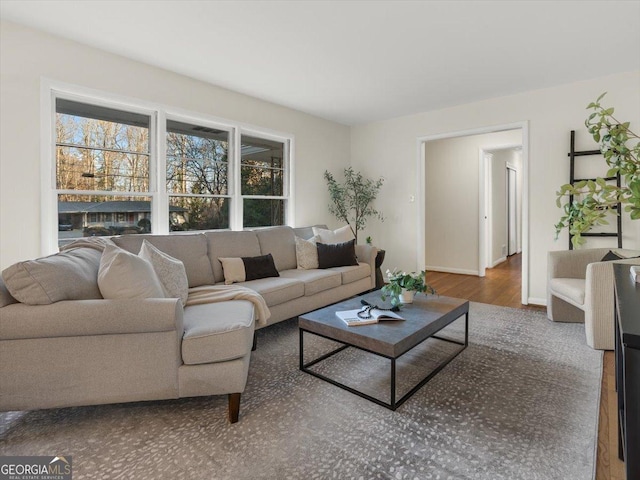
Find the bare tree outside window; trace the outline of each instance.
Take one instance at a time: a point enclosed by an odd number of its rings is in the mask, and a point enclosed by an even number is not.
[[[170,215],[171,230],[195,230],[229,228],[229,132],[168,120],[167,125],[167,190],[170,196],[170,205],[182,208],[186,211],[182,214]]]
[[[59,245],[75,237],[91,235],[105,235],[126,232],[137,233],[149,230],[150,202],[147,197],[133,196],[126,197],[126,193],[145,193],[149,191],[150,156],[149,151],[149,117],[97,106],[88,105],[59,99],[56,104],[56,187],[59,193],[58,202]],[[113,220],[114,207],[128,213],[120,220]],[[144,227],[137,224],[145,218]]]

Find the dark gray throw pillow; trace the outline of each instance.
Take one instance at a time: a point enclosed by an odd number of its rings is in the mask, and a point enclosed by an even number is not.
[[[609,261],[624,260],[632,258],[640,258],[640,257],[625,257],[618,254],[610,250],[600,261],[605,262],[605,261]]]
[[[610,250],[601,260],[602,262],[609,261],[620,260],[624,258]]]
[[[355,239],[354,239],[347,242],[335,244],[329,244],[317,243],[319,268],[324,269],[333,267],[348,266],[354,266],[358,264],[355,252]]]
[[[279,274],[276,268],[272,254],[268,254],[263,256],[249,257],[241,257],[244,264],[246,281],[271,277],[279,277]]]

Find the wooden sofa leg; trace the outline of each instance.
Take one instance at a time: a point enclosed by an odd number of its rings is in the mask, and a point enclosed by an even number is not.
[[[229,405],[229,419],[230,423],[234,423],[238,422],[239,416],[240,403],[241,393],[232,393],[228,395]]]

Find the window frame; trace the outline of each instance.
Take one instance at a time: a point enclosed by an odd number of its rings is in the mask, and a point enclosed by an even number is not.
[[[169,227],[169,198],[177,195],[168,193],[166,182],[167,154],[167,119],[227,131],[229,135],[228,169],[229,175],[228,195],[222,195],[230,199],[229,230],[243,230],[243,202],[244,198],[280,199],[285,201],[284,225],[292,225],[294,214],[293,177],[295,135],[152,102],[117,95],[43,78],[41,82],[41,123],[40,127],[41,153],[41,251],[44,255],[58,252],[58,194],[147,197],[151,200],[151,234],[171,234]],[[90,191],[86,190],[57,190],[56,174],[56,102],[58,98],[146,115],[150,117],[149,134],[149,192]],[[241,135],[247,135],[283,143],[283,181],[283,196],[270,196],[242,195],[241,186]],[[220,197],[206,194],[202,197]],[[182,233],[195,232],[203,230],[191,230]]]
[[[237,182],[236,187],[238,205],[234,211],[237,214],[236,223],[238,231],[243,229],[244,211],[244,199],[279,200],[284,200],[285,204],[284,211],[284,225],[290,225],[293,216],[289,206],[293,203],[291,200],[291,180],[290,173],[291,157],[290,152],[291,150],[292,138],[275,135],[257,129],[245,128],[241,128],[237,134],[238,140],[236,144],[236,150],[238,153],[236,165],[237,170],[234,174],[234,178]],[[261,195],[242,195],[241,174],[242,163],[241,160],[241,140],[243,135],[279,142],[283,144],[283,191],[281,196]],[[251,228],[262,228],[260,227],[248,227]]]

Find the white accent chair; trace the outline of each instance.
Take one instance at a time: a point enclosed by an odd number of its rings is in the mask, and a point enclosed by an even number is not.
[[[612,263],[640,265],[640,258],[628,258],[640,256],[640,251],[604,248],[589,249],[565,251],[553,251],[548,254],[547,311],[548,319],[559,322],[584,322],[587,344],[594,349],[603,350],[614,350],[614,284]],[[610,250],[626,259],[604,262],[600,261]]]

